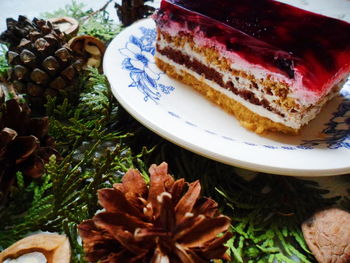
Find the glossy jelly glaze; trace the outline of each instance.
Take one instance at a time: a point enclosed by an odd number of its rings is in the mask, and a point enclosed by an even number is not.
[[[169,27],[175,23],[181,28],[199,33],[205,38],[225,46],[227,50],[236,54],[249,63],[260,66],[271,72],[282,74],[291,83],[295,85],[299,82],[297,89],[306,89],[317,97],[325,95],[331,88],[335,84],[346,77],[350,70],[350,24],[346,22],[313,13],[278,2],[271,0],[163,0],[155,18],[157,25],[160,29]]]

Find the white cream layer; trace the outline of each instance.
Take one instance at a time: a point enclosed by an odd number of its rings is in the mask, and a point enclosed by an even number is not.
[[[237,101],[249,109],[253,112],[259,115],[270,119],[275,122],[284,124],[286,126],[291,127],[295,129],[299,129],[302,125],[301,121],[292,120],[288,120],[288,117],[283,118],[283,117],[273,112],[269,111],[261,105],[256,105],[249,102],[245,100],[239,96],[228,90],[223,88],[216,83],[207,79],[195,72],[182,65],[178,64],[172,60],[156,52],[155,56],[174,67],[174,68],[179,75],[183,75],[182,72],[186,72],[194,76],[197,80],[205,83],[212,88],[227,96],[228,97]],[[304,118],[303,124],[309,121]],[[311,120],[314,116],[310,116]]]

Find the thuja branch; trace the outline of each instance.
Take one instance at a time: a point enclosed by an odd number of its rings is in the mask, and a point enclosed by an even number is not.
[[[84,17],[79,20],[83,23],[87,20],[92,18],[92,17],[97,15],[102,12],[105,12],[107,8],[109,5],[113,0],[110,0],[106,2],[102,7],[97,10],[94,11],[90,13]]]
[[[110,15],[107,11],[108,6],[113,1],[109,0],[101,7],[97,10],[87,9],[85,5],[74,0],[73,0],[71,4],[67,5],[63,8],[57,10],[53,12],[47,12],[41,15],[45,18],[61,17],[64,16],[72,17],[78,20],[80,24],[79,34],[91,35],[96,37],[107,42],[114,38],[121,30],[121,26],[117,24],[114,20],[110,18]]]

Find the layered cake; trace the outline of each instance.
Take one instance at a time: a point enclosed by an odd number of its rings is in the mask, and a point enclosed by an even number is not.
[[[272,0],[162,0],[160,8],[154,16],[158,31],[155,57],[157,65],[170,76],[190,85],[225,110],[235,115],[243,126],[258,133],[266,131],[276,131],[295,135],[300,129],[317,115],[326,102],[336,95],[350,72],[350,23],[313,13]]]

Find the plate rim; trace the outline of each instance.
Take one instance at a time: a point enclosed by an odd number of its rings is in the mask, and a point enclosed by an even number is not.
[[[127,102],[120,93],[117,92],[118,88],[115,87],[115,83],[111,79],[111,67],[109,67],[109,62],[110,54],[117,53],[118,49],[112,50],[114,46],[119,46],[116,44],[119,39],[123,38],[126,33],[130,35],[137,26],[142,26],[147,21],[152,20],[149,18],[140,20],[126,28],[115,37],[110,43],[106,50],[103,62],[104,73],[110,83],[112,92],[123,108],[138,121],[153,132],[167,140],[177,145],[190,151],[210,159],[229,165],[255,171],[281,175],[296,176],[309,177],[332,176],[350,173],[350,165],[344,165],[343,167],[324,169],[316,169],[314,168],[308,169],[304,167],[300,168],[300,167],[287,168],[279,166],[273,166],[260,164],[253,161],[249,161],[227,156],[221,155],[214,151],[197,145],[187,141],[182,138],[171,133],[159,125],[156,124],[144,116]],[[313,151],[321,150],[322,151],[336,151],[338,150],[322,149],[313,149]],[[236,142],[242,144],[244,142]],[[265,151],[269,149],[264,149]]]

